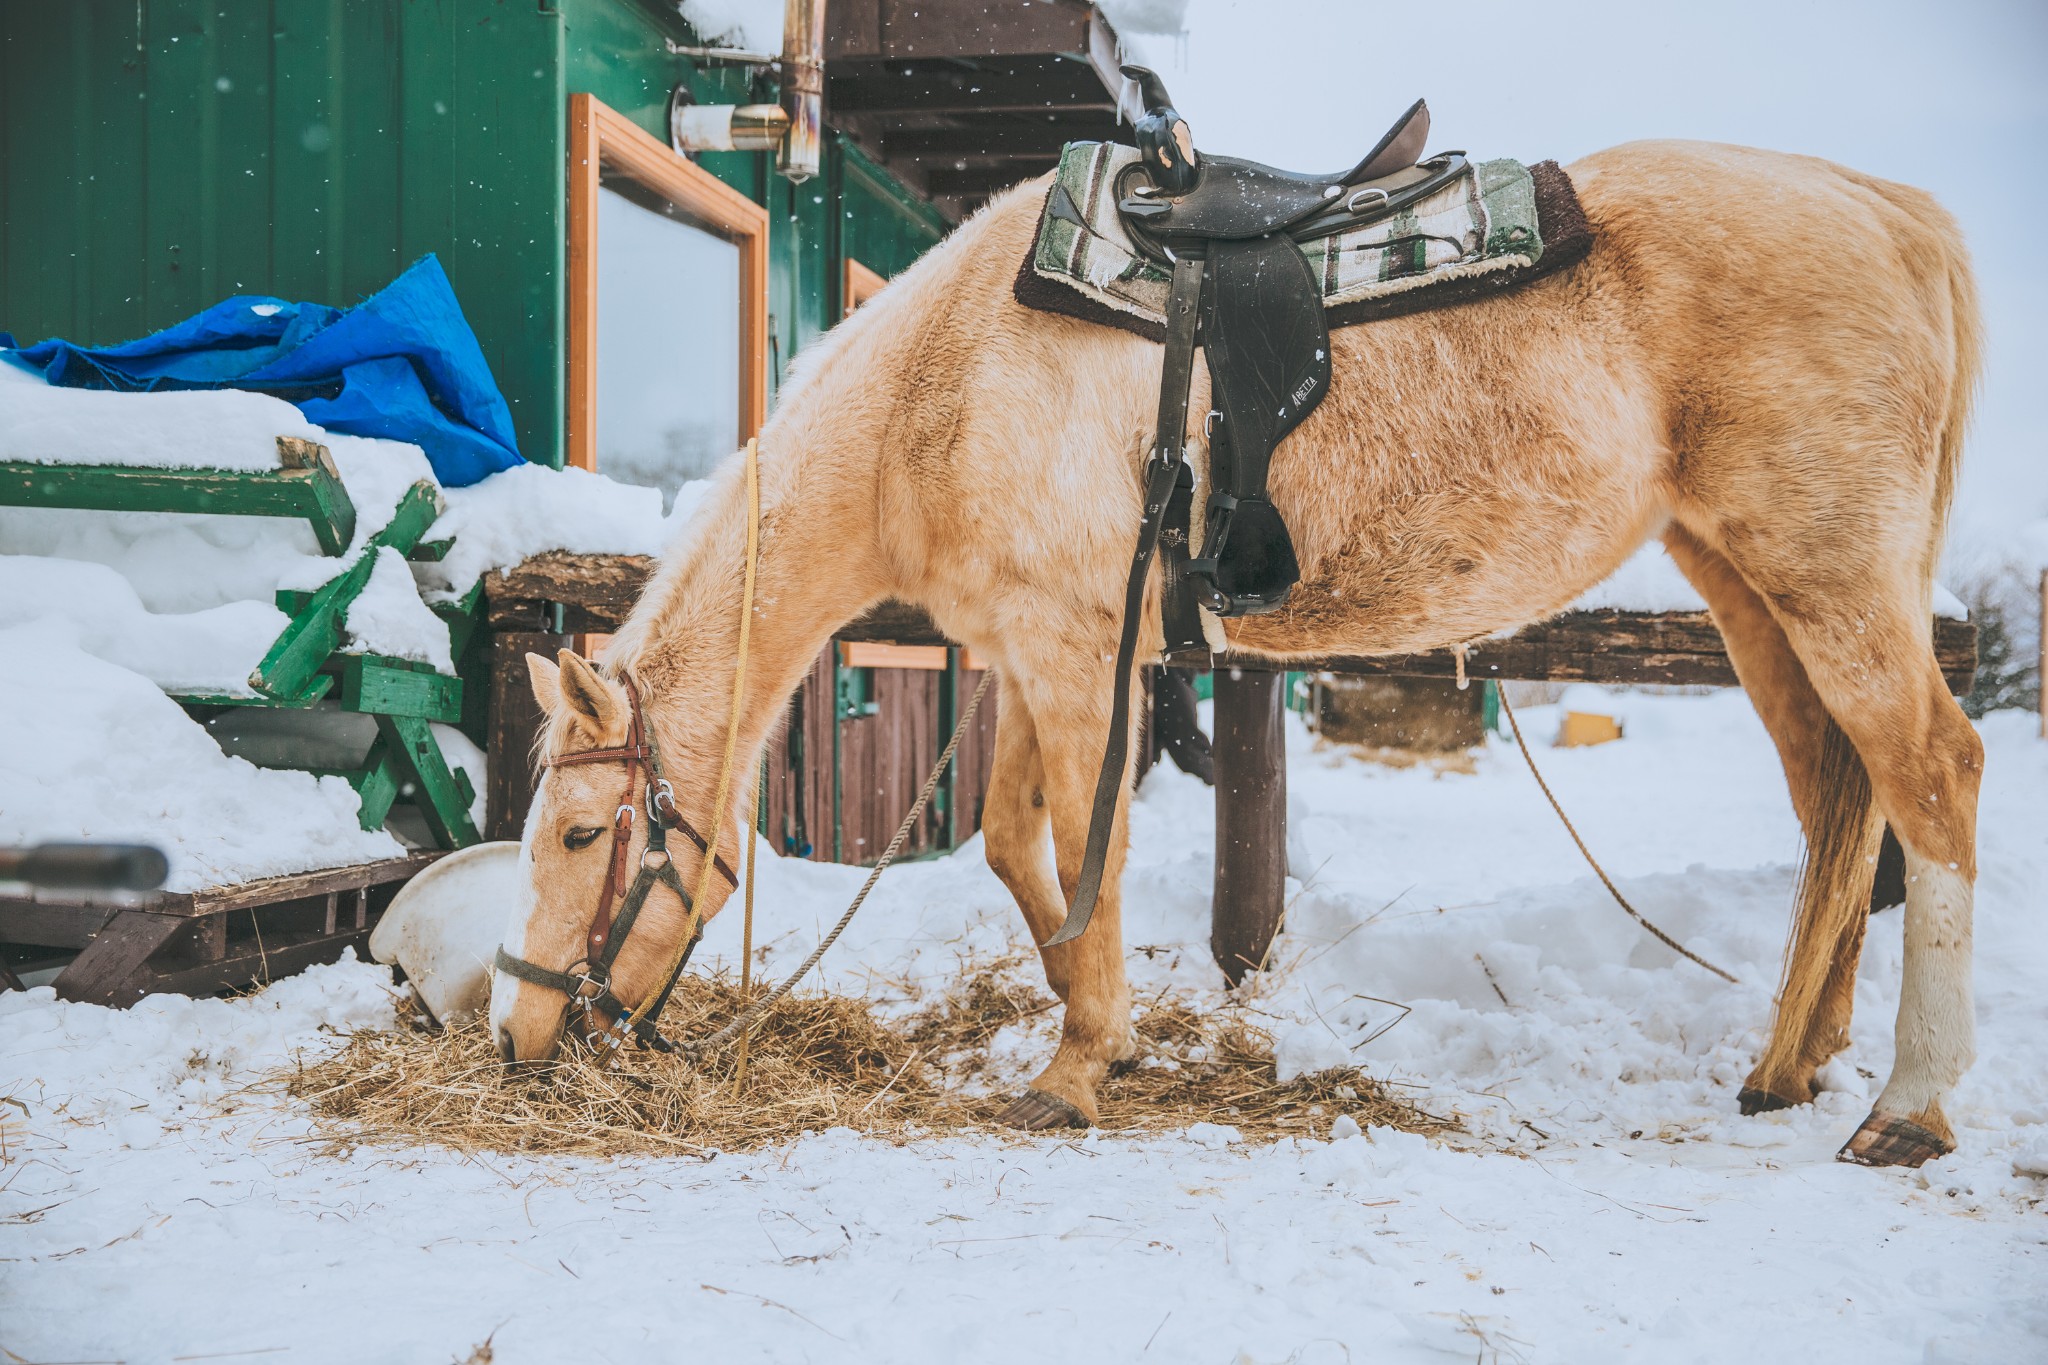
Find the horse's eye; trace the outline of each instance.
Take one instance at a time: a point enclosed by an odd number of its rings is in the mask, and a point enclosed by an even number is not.
[[[594,827],[580,827],[569,830],[563,837],[564,846],[571,850],[580,850],[589,846],[604,832],[602,828]]]

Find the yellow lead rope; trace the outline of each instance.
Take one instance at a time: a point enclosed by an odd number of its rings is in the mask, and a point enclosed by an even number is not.
[[[746,447],[746,479],[748,514],[742,614],[738,642],[731,714],[708,838],[685,931],[660,980],[675,980],[702,921],[702,910],[715,867],[725,821],[731,813],[726,809],[742,712],[757,569],[760,512],[757,440],[750,439]],[[644,1022],[660,992],[651,990],[632,1015],[635,1025]],[[751,886],[753,866],[749,858],[747,904],[751,919]]]

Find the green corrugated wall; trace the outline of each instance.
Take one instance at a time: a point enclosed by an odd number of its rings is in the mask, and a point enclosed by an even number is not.
[[[666,92],[681,78],[706,102],[774,97],[737,67],[700,70],[664,51],[662,37],[692,38],[669,8],[644,0],[86,0],[48,4],[0,0],[0,327],[24,343],[55,335],[102,345],[145,334],[239,291],[346,305],[366,296],[426,251],[438,252],[511,405],[524,454],[556,464],[561,454],[565,94],[588,90],[665,140]],[[831,141],[820,178],[792,187],[758,155],[707,156],[702,164],[771,209],[773,373],[838,315],[842,250],[887,276],[905,267],[943,234],[944,222],[856,151]]]

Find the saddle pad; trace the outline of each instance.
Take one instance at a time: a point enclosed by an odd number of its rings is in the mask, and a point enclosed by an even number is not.
[[[1553,161],[1530,166],[1506,159],[1475,163],[1470,172],[1420,202],[1349,232],[1298,244],[1320,286],[1331,326],[1341,326],[1449,304],[1511,286],[1573,264],[1590,248],[1590,233],[1569,180]],[[1065,146],[1046,199],[1032,251],[1019,271],[1014,294],[1025,305],[1114,326],[1160,341],[1171,272],[1137,252],[1117,213],[1114,188],[1118,172],[1139,158],[1137,149],[1117,143],[1077,142]]]

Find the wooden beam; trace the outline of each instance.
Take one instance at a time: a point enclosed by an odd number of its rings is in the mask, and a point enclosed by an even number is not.
[[[1053,57],[1041,59],[1002,59],[981,70],[967,71],[918,67],[905,74],[896,63],[843,74],[839,67],[828,69],[826,103],[832,113],[864,114],[1021,113],[1086,110],[1114,114],[1117,102],[1086,61]]]
[[[891,128],[882,135],[883,154],[889,159],[904,158],[931,160],[947,157],[1034,157],[1051,163],[1065,142],[1076,140],[1099,140],[1106,126],[1098,114],[1079,121],[1056,115],[1044,115],[998,123],[962,121],[952,126]]]
[[[1579,681],[1734,686],[1738,683],[1717,628],[1706,612],[1651,613],[1600,611],[1568,613],[1503,637],[1478,641],[1467,649],[1467,673],[1474,679]],[[570,630],[617,630],[654,569],[647,557],[574,555],[553,551],[486,578],[485,595],[491,622],[501,628],[541,630],[548,602],[565,605]],[[1448,648],[1417,655],[1272,657],[1246,654],[1176,656],[1168,661],[1182,666],[1330,672],[1358,676],[1455,677],[1456,661]],[[836,634],[836,638],[916,645],[953,645],[921,610],[887,601]],[[1936,617],[1931,626],[1937,660],[1952,690],[1967,693],[1976,663],[1975,627],[1969,622]]]
[[[1645,683],[1726,687],[1740,685],[1717,628],[1706,612],[1645,613],[1604,610],[1569,613],[1524,627],[1511,635],[1476,641],[1466,649],[1466,674],[1472,679],[1582,681],[1620,685]],[[1458,669],[1454,653],[1448,647],[1423,654],[1375,656],[1294,656],[1283,659],[1249,654],[1175,656],[1171,661],[1182,666],[1226,668],[1272,668],[1353,676],[1455,677]],[[1936,659],[1952,692],[1967,693],[1976,667],[1976,631],[1970,622],[1935,617],[1932,630]]]
[[[78,1002],[121,1007],[132,1005],[148,991],[135,983],[142,965],[185,925],[179,918],[136,910],[122,910],[96,931],[77,957],[66,965],[52,984],[59,998]]]
[[[345,655],[340,662],[340,705],[345,710],[378,714],[407,716],[451,724],[459,723],[462,715],[463,686],[460,678],[435,672],[429,665],[413,666],[412,662],[375,655]]]
[[[926,166],[925,175],[930,193],[939,196],[989,196],[1052,168],[1055,163],[1053,158],[1047,158],[1042,162],[1034,163],[1021,160],[956,168],[951,166]]]
[[[487,747],[486,838],[499,840],[519,838],[539,779],[534,766],[534,745],[543,719],[531,687],[525,655],[532,652],[552,661],[559,649],[568,647],[571,636],[539,632],[504,632],[492,636],[490,659],[490,724]]]
[[[424,480],[414,484],[400,500],[387,525],[368,540],[352,565],[312,594],[270,648],[248,681],[252,688],[264,696],[294,705],[302,698],[343,639],[346,612],[368,583],[381,548],[393,548],[403,555],[416,544],[444,507],[437,487]]]
[[[1216,832],[1212,900],[1212,955],[1232,987],[1261,966],[1284,913],[1286,864],[1286,765],[1282,672],[1219,668],[1214,675],[1214,739]]]
[[[77,465],[0,462],[0,505],[107,511],[137,511],[304,519],[310,524],[323,553],[337,556],[347,549],[355,530],[356,512],[325,447],[302,441],[292,441],[298,466],[258,470],[220,469],[173,469],[110,465]]]

